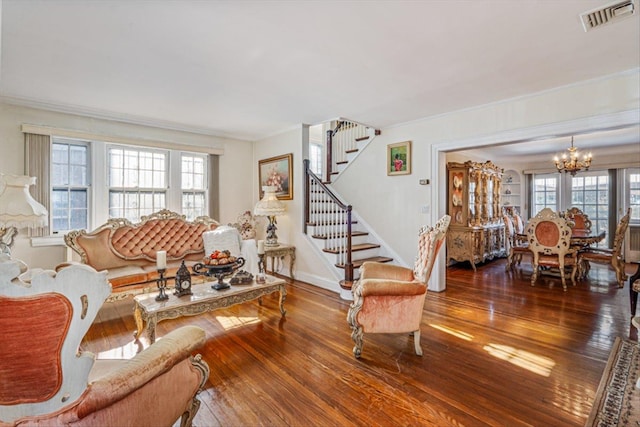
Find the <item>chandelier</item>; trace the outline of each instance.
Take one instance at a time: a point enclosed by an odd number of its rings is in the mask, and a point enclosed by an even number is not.
[[[568,148],[569,154],[563,154],[559,159],[557,155],[553,159],[558,172],[562,172],[569,173],[573,176],[575,176],[577,172],[583,170],[581,169],[588,170],[591,164],[592,158],[592,153],[584,154],[582,160],[579,159],[579,154],[576,147],[573,144],[573,137],[571,137],[571,147]]]

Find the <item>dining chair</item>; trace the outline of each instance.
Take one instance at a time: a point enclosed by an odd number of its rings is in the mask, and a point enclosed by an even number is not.
[[[582,249],[579,254],[579,263],[585,270],[585,276],[588,272],[590,263],[604,264],[609,266],[616,272],[616,280],[620,288],[624,287],[624,283],[626,279],[626,275],[624,269],[625,265],[624,256],[622,252],[624,238],[629,224],[631,213],[631,208],[628,208],[627,212],[621,219],[616,228],[613,245],[612,249],[594,247],[590,247]]]
[[[348,311],[347,320],[352,329],[351,337],[355,344],[352,352],[356,358],[360,358],[362,350],[364,333],[408,333],[413,335],[415,352],[418,356],[423,354],[420,344],[420,325],[422,320],[427,287],[434,263],[441,248],[442,248],[451,217],[445,214],[433,227],[424,226],[419,230],[418,253],[413,269],[379,262],[364,262],[360,269],[360,277],[352,289],[354,299]]]
[[[505,268],[506,271],[510,271],[516,263],[520,266],[524,254],[531,254],[527,240],[522,238],[522,234],[517,232],[516,225],[514,219],[507,214],[503,214],[503,220],[505,225],[507,260]]]
[[[527,239],[529,243],[529,247],[533,254],[533,272],[530,285],[534,286],[540,271],[540,267],[558,268],[560,274],[563,290],[567,290],[565,275],[565,268],[571,267],[571,281],[575,287],[576,274],[578,262],[578,249],[571,246],[571,230],[565,218],[549,208],[545,208],[527,223]]]
[[[573,223],[572,230],[579,233],[587,234],[591,233],[592,223],[587,214],[577,207],[572,207],[567,210],[565,214],[565,218],[569,221]]]

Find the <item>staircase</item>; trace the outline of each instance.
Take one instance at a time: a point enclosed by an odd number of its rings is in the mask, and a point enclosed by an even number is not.
[[[367,146],[374,137],[380,134],[380,131],[372,127],[349,120],[341,119],[335,121],[335,128],[327,130],[326,147],[327,158],[326,158],[324,183],[330,183],[335,180],[362,151]]]
[[[357,277],[359,267],[366,261],[389,262],[394,260],[390,257],[381,255],[383,249],[377,240],[356,217],[353,213],[352,206],[343,203],[324,181],[309,169],[309,160],[304,160],[305,179],[304,220],[304,232],[320,250],[333,269],[339,272],[341,292],[341,297],[348,300],[352,299],[351,287]]]

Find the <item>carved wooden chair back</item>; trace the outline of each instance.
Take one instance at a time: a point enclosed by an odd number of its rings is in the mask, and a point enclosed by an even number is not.
[[[3,335],[0,357],[0,412],[3,421],[12,420],[29,415],[40,415],[52,413],[77,400],[87,388],[89,372],[95,361],[92,353],[78,353],[79,345],[111,290],[104,271],[99,273],[87,266],[81,265],[62,270],[58,273],[44,271],[34,274],[20,261],[5,258],[0,260],[0,327]],[[37,341],[37,350],[33,345]]]
[[[533,271],[531,283],[534,285],[539,271],[539,266],[555,267],[559,269],[562,280],[563,287],[566,291],[565,273],[564,269],[567,265],[572,267],[571,279],[575,286],[575,276],[577,265],[577,249],[571,247],[571,237],[572,231],[566,219],[559,216],[559,214],[549,208],[545,208],[529,221],[527,228],[527,238],[529,243],[529,247],[533,254]]]
[[[430,277],[435,260],[443,244],[451,218],[449,215],[445,215],[432,227],[424,226],[419,230],[418,249],[418,253],[415,260],[413,272],[416,279],[426,284]]]
[[[586,214],[580,209],[576,207],[572,207],[566,211],[565,218],[573,223],[572,230],[575,231],[586,232],[586,233],[590,232],[592,227],[592,223],[587,214]]]
[[[612,249],[613,256],[622,259],[622,246],[630,220],[632,208],[628,208],[627,213],[622,217],[620,221],[617,225]]]

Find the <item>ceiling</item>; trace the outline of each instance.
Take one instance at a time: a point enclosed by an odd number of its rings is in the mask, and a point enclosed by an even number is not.
[[[303,123],[314,124],[340,116],[381,128],[640,68],[640,14],[584,33],[578,14],[607,3],[601,0],[541,1],[537,0],[321,1],[252,1],[30,0],[5,0],[1,1],[0,101],[227,137],[254,140],[281,132]]]

